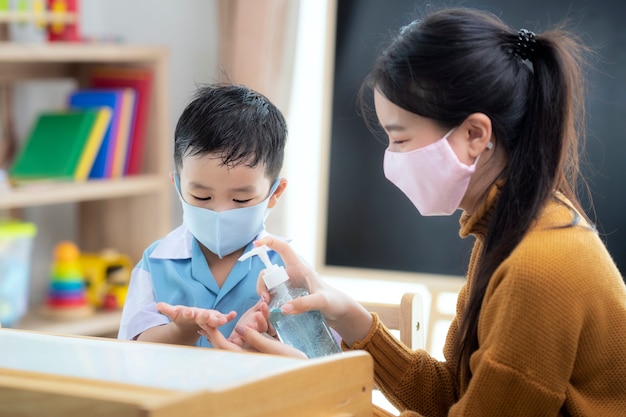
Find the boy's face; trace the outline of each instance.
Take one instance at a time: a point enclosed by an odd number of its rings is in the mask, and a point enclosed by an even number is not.
[[[271,186],[270,179],[265,176],[263,164],[257,165],[254,169],[242,164],[232,167],[228,167],[222,164],[221,158],[216,154],[206,154],[204,155],[188,156],[183,159],[183,165],[179,174],[180,178],[181,195],[188,204],[219,212],[239,208],[253,206],[260,203],[267,198]],[[287,183],[283,180],[271,198],[268,207],[273,208]],[[174,183],[174,176],[171,172],[171,179]]]

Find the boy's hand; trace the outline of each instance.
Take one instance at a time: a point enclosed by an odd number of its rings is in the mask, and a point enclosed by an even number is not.
[[[216,328],[223,325],[232,320],[236,317],[236,312],[233,311],[227,314],[220,313],[219,311],[179,305],[174,306],[160,301],[156,306],[158,311],[168,316],[172,322],[178,327],[181,332],[192,332],[197,333],[202,326]]]

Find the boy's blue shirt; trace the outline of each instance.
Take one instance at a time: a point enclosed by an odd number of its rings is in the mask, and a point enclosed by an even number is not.
[[[182,305],[216,310],[225,313],[236,310],[237,318],[218,329],[227,338],[233,330],[239,317],[260,300],[256,288],[259,272],[266,267],[259,258],[255,256],[235,264],[220,289],[214,278],[198,243],[184,226],[180,226],[162,239],[155,242],[146,249],[141,260],[134,269],[128,296],[124,308],[119,338],[131,338],[153,326],[166,323],[170,320],[156,311],[156,302],[165,302],[172,305]],[[268,255],[272,264],[285,265],[277,252],[269,251]],[[212,347],[205,337],[201,337],[195,345],[199,346]],[[134,293],[149,291],[150,283],[153,291],[153,300],[145,294]],[[244,249],[244,253],[248,252],[253,246],[251,241]]]

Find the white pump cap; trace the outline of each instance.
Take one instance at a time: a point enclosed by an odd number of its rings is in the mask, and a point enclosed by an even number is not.
[[[265,245],[263,245],[252,249],[238,258],[239,262],[245,260],[255,255],[259,256],[266,267],[264,271],[263,279],[268,289],[271,289],[288,280],[289,278],[285,270],[282,266],[271,263],[267,254],[269,248]]]

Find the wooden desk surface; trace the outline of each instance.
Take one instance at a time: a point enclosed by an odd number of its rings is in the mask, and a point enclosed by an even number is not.
[[[12,329],[0,329],[0,416],[71,416],[75,415],[104,416],[283,416],[371,416],[372,360],[366,352],[348,352],[317,359],[306,360],[269,355],[229,352],[219,350],[32,332]]]

